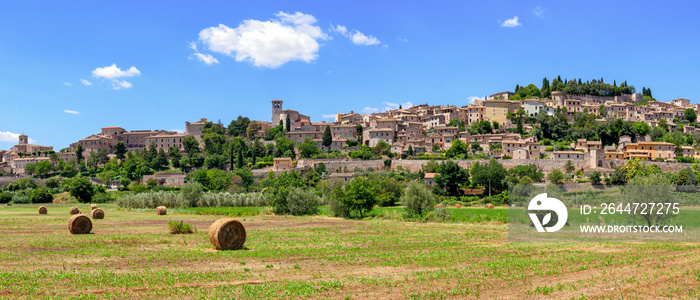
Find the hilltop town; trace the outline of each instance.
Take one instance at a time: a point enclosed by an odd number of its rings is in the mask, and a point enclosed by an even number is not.
[[[36,175],[36,165],[43,163],[45,169],[62,169],[78,168],[84,164],[99,165],[127,152],[151,151],[168,153],[168,158],[188,157],[190,161],[181,169],[202,167],[205,157],[192,158],[190,148],[221,149],[205,153],[223,156],[217,164],[229,168],[240,159],[233,152],[228,158],[225,150],[226,138],[205,137],[213,133],[247,140],[243,164],[250,164],[255,169],[280,171],[296,167],[299,159],[422,159],[513,159],[512,166],[519,161],[548,160],[572,160],[579,167],[608,174],[613,172],[613,167],[631,158],[670,162],[691,162],[700,156],[700,151],[693,147],[697,144],[697,116],[700,106],[682,98],[661,102],[651,98],[651,91],[644,88],[644,93],[636,93],[624,84],[625,88],[604,96],[567,93],[575,90],[576,82],[554,79],[551,87],[547,79],[540,90],[533,85],[525,87],[516,86],[516,92],[500,92],[462,106],[425,104],[368,114],[352,112],[335,114],[334,122],[312,122],[310,117],[292,109],[284,109],[282,100],[272,100],[271,121],[252,121],[240,116],[228,126],[210,122],[205,118],[186,124],[185,133],[161,130],[128,130],[115,126],[104,127],[97,133],[75,142],[65,149],[55,152],[53,147],[29,144],[27,135],[21,135],[18,144],[7,151],[0,151],[0,172],[7,174],[24,174],[28,163]],[[578,87],[589,86],[578,80]],[[548,172],[554,167],[540,167]],[[533,89],[538,96],[531,96]]]

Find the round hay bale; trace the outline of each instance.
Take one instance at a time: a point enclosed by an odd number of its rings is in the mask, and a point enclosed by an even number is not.
[[[97,205],[95,204],[90,204],[90,209],[91,211],[97,208]]]
[[[167,214],[167,210],[165,206],[160,206],[156,207],[156,214],[159,215],[165,215]]]
[[[47,208],[44,206],[40,206],[38,210],[38,213],[41,214],[47,214],[48,212]]]
[[[493,205],[489,203],[489,204],[486,205],[486,208],[489,209],[494,209],[494,206]]]
[[[94,219],[104,219],[104,212],[102,209],[96,208],[95,209],[91,211],[92,217]]]
[[[90,219],[86,216],[82,214],[76,214],[69,219],[68,223],[68,227],[69,231],[73,234],[89,234],[92,228],[92,223]]]
[[[463,207],[462,206],[461,204],[456,204],[455,208],[459,209]]]
[[[245,228],[242,223],[237,220],[230,218],[216,220],[209,228],[209,240],[216,250],[234,250],[241,249],[245,243],[246,235]]]
[[[79,211],[78,207],[74,206],[72,207],[71,207],[69,212],[70,212],[71,216],[72,215],[80,214],[80,209]]]

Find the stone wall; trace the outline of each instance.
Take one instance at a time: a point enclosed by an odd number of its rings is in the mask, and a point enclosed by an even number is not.
[[[301,169],[307,166],[314,166],[318,163],[322,162],[326,165],[326,169],[332,172],[343,172],[346,168],[349,173],[358,168],[365,170],[370,167],[376,170],[383,169],[384,165],[382,160],[337,159],[317,159],[315,160],[300,160],[297,165],[297,169]],[[498,160],[507,170],[518,165],[536,164],[544,173],[548,173],[555,169],[563,170],[565,165],[569,159],[520,159],[518,160],[510,159]],[[396,169],[399,165],[405,170],[415,172],[421,170],[423,165],[430,161],[428,160],[392,160],[392,169]],[[664,172],[677,172],[681,169],[692,165],[688,163],[666,162],[659,162],[651,161],[645,163],[658,165]],[[587,169],[591,166],[589,159],[570,159],[577,170],[583,168]],[[625,160],[604,160],[604,167],[607,168],[624,165],[627,161]],[[488,163],[488,160],[454,160],[462,167],[467,167],[476,162],[484,163]]]

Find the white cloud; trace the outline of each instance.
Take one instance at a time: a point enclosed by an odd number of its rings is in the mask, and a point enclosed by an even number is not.
[[[333,119],[335,118],[335,114],[322,114],[322,118],[325,119]]]
[[[81,77],[80,81],[83,85],[87,86],[91,86],[92,84],[92,83],[85,79],[82,79]]]
[[[100,68],[99,67],[92,71],[93,76],[96,77],[106,79],[110,81],[114,90],[118,90],[123,88],[127,89],[133,86],[130,82],[123,80],[117,78],[138,76],[142,74],[137,68],[133,66],[127,70],[123,70],[116,66],[116,64],[111,64],[113,65]],[[87,80],[81,79],[81,82],[86,85],[90,85],[93,84],[87,81]]]
[[[131,83],[124,80],[116,80],[116,79],[112,81],[113,86],[112,87],[113,89],[118,90],[122,88],[123,88],[127,89],[132,87],[133,86]]]
[[[376,113],[380,112],[381,111],[377,108],[370,107],[366,107],[363,109],[363,113],[369,114]]]
[[[371,35],[367,36],[362,33],[358,31],[354,31],[356,32],[352,35],[352,40],[354,44],[361,45],[375,45],[380,43],[380,41],[375,37]]]
[[[99,67],[92,71],[93,76],[111,79],[123,77],[129,77],[141,75],[141,72],[137,68],[133,66],[127,70],[124,71],[117,67],[115,63],[113,65],[105,67],[99,68]]]
[[[197,52],[195,52],[194,54],[193,52],[194,57],[195,57],[200,61],[208,65],[219,63],[219,61],[210,54],[205,54]]]
[[[338,26],[332,27],[332,30],[345,36],[347,33],[347,29],[346,27],[341,25],[336,25]]]
[[[466,98],[468,104],[470,104],[474,103],[475,100],[479,100],[483,99],[483,97],[475,96],[470,96]]]
[[[67,86],[72,86],[72,83],[67,82],[63,82],[64,85]]]
[[[508,27],[512,28],[514,27],[521,26],[522,24],[518,22],[518,16],[514,16],[513,18],[509,19],[508,19],[504,22],[503,22],[501,26],[504,27]]]
[[[196,51],[194,52],[198,51],[198,48],[196,43],[194,42],[190,42],[189,44],[189,48],[194,51]]]
[[[541,4],[532,9],[534,10],[532,11],[534,15],[540,18],[543,18],[545,13],[545,8],[543,8]]]
[[[185,130],[181,129],[172,129],[174,130],[170,130],[178,133],[185,133]]]
[[[71,110],[64,110],[65,113],[72,114],[81,114],[77,111]]]
[[[407,38],[397,37],[399,41],[406,42],[408,42],[408,39]]]
[[[318,26],[314,26],[317,20],[311,15],[298,12],[291,14],[280,12],[275,15],[280,19],[272,19],[268,21],[245,20],[235,29],[222,24],[217,27],[209,27],[199,32],[199,40],[211,51],[235,57],[236,61],[251,61],[254,65],[272,68],[276,68],[290,61],[296,61],[313,62],[318,56],[318,50],[320,46],[318,42],[329,38]]]
[[[399,109],[400,106],[402,109],[406,109],[411,107],[415,105],[413,103],[409,101],[409,102],[402,103],[398,103],[384,102],[382,103],[386,106],[385,108],[388,112],[388,110],[392,110]]]
[[[371,35],[367,36],[361,32],[357,30],[354,31],[354,33],[350,33],[345,26],[337,25],[331,28],[332,31],[340,34],[351,40],[354,44],[359,45],[376,45],[381,43],[377,38]]]
[[[19,141],[19,135],[21,134],[15,133],[13,133],[9,131],[0,131],[0,142],[11,142],[18,143]],[[36,143],[36,140],[29,138],[29,143],[34,144]]]

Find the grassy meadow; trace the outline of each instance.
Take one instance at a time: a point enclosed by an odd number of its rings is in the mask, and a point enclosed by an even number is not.
[[[399,220],[400,208],[375,209],[374,216],[364,220],[345,220],[322,215],[309,217],[275,216],[268,213],[270,209],[258,207],[169,209],[166,216],[156,216],[154,210],[119,210],[115,205],[99,205],[105,212],[105,219],[93,221],[92,235],[71,235],[67,228],[69,205],[48,204],[48,215],[37,214],[38,205],[17,205],[0,208],[0,298],[118,298],[187,299],[213,298],[254,299],[468,299],[472,298],[499,299],[543,298],[548,299],[623,299],[650,298],[697,299],[700,295],[700,243],[507,243],[507,226],[503,222],[508,210],[499,208],[492,210],[473,208],[447,209],[455,221],[436,223]],[[207,229],[214,220],[227,215],[235,216],[246,226],[247,238],[244,251],[214,251],[208,240]],[[169,234],[168,221],[184,221],[197,228],[194,234]],[[85,214],[89,212],[88,205],[77,205]]]

